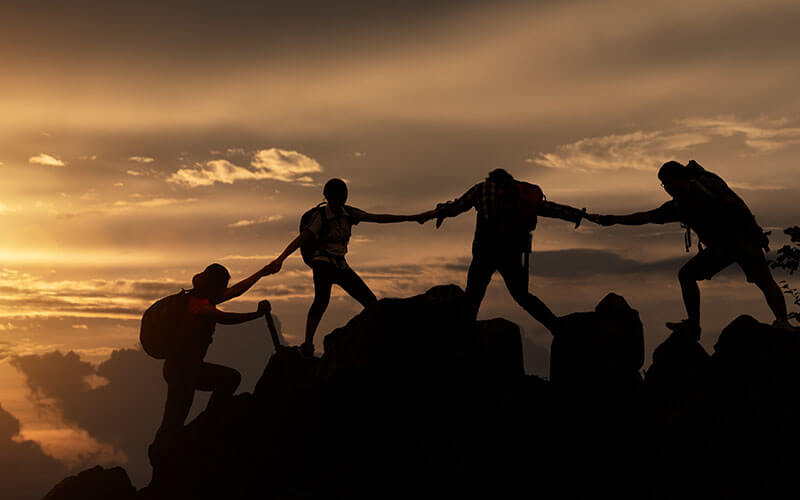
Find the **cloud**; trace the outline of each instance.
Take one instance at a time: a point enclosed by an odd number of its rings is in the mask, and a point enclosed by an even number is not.
[[[97,155],[95,154],[91,155],[84,155],[79,157],[80,160],[87,160],[92,161],[97,159]]]
[[[700,130],[706,130],[715,135],[726,137],[740,135],[744,137],[745,144],[751,148],[763,153],[775,151],[792,144],[800,144],[800,127],[786,127],[788,120],[783,119],[777,120],[742,121],[729,117],[725,118],[691,118],[678,121],[683,126]]]
[[[610,170],[624,169],[653,170],[665,162],[700,145],[709,143],[720,137],[742,136],[746,145],[759,153],[773,152],[792,144],[800,144],[800,128],[786,126],[786,120],[770,120],[748,121],[731,118],[689,118],[677,121],[677,126],[666,130],[642,131],[585,138],[570,144],[558,146],[554,152],[540,154],[526,160],[526,162],[557,169]]]
[[[128,170],[125,172],[129,175],[134,176],[140,176],[144,175],[143,173],[135,170]]]
[[[0,215],[8,213],[15,212],[19,209],[10,207],[4,203],[0,201]]]
[[[132,202],[124,200],[120,200],[113,203],[113,207],[120,209],[140,207],[143,208],[156,208],[181,204],[198,202],[200,200],[196,198],[152,198],[154,199]]]
[[[84,361],[74,352],[65,353],[58,351],[12,358],[12,365],[24,375],[31,396],[43,409],[57,412],[65,424],[83,429],[98,442],[112,445],[119,452],[116,456],[127,460],[126,468],[136,484],[143,485],[150,477],[151,470],[147,457],[147,447],[151,443],[161,419],[167,387],[162,376],[162,362],[151,358],[139,349],[119,349],[113,351],[108,359],[97,365]],[[266,362],[273,351],[264,320],[233,326],[220,325],[207,361],[233,366],[242,372],[243,381],[240,391],[251,391],[263,371]],[[201,409],[206,399],[205,393],[198,392],[196,410]],[[280,319],[276,317],[276,323],[280,332]]]
[[[286,182],[310,183],[314,179],[309,175],[323,171],[321,165],[315,160],[298,152],[273,148],[257,151],[253,156],[249,167],[240,166],[224,159],[210,160],[191,168],[187,167],[182,168],[168,177],[167,182],[184,185],[189,187],[208,186],[218,183],[231,184],[238,180],[256,180],[271,179]]]
[[[7,500],[29,500],[41,498],[67,473],[66,468],[56,460],[45,454],[37,443],[19,438],[21,428],[19,420],[0,406],[0,457],[2,457],[2,467],[0,467],[0,498]]]
[[[165,397],[165,385],[162,379],[160,362],[135,349],[120,349],[112,352],[110,358],[96,366],[83,360],[74,352],[63,353],[57,350],[46,354],[15,357],[11,364],[25,375],[27,385],[31,395],[41,408],[59,413],[64,423],[84,429],[97,441],[110,444],[128,458],[130,469],[141,482],[149,471],[146,454],[147,445],[151,442],[160,419]],[[108,382],[103,385],[90,384],[90,380],[98,376]]]
[[[226,227],[235,228],[246,227],[251,225],[272,222],[274,222],[282,219],[284,217],[281,215],[272,215],[270,216],[266,216],[255,219],[249,220],[240,220],[230,224]]]
[[[52,281],[24,273],[0,273],[0,317],[10,318],[17,317],[58,317],[138,319],[149,304],[160,297],[175,293],[184,287],[188,287],[188,283],[166,280],[105,280],[101,279],[85,280],[66,280]]]
[[[129,161],[137,163],[146,164],[152,163],[156,160],[155,159],[151,157],[139,156],[132,156],[128,158]]]
[[[36,156],[33,156],[28,159],[29,163],[41,165],[45,166],[62,167],[66,165],[64,162],[48,154],[43,153]]]

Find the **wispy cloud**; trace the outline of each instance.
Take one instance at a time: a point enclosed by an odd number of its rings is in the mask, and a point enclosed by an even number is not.
[[[191,187],[208,186],[218,183],[230,184],[242,180],[254,180],[271,179],[286,182],[294,182],[305,184],[313,181],[311,174],[322,172],[322,166],[314,159],[295,151],[284,150],[276,148],[270,148],[255,152],[248,167],[241,166],[224,159],[211,160],[193,167],[185,167],[172,174],[166,181]]]
[[[129,161],[137,163],[146,164],[153,163],[155,160],[155,158],[143,156],[132,156],[128,158]]]
[[[769,152],[782,149],[791,144],[800,144],[800,127],[787,127],[788,120],[784,119],[775,120],[747,121],[740,121],[730,117],[708,119],[704,118],[691,118],[682,120],[678,122],[683,126],[700,130],[707,130],[713,134],[725,137],[737,135],[742,135],[746,144],[750,147],[760,152]]]
[[[35,156],[30,157],[28,160],[30,164],[36,164],[45,166],[62,167],[66,165],[65,162],[48,154],[42,153]]]
[[[697,146],[709,143],[720,137],[742,136],[745,145],[759,153],[767,153],[781,149],[793,144],[800,144],[800,128],[787,126],[787,120],[765,120],[749,121],[728,117],[715,118],[690,118],[679,120],[676,126],[666,130],[642,131],[586,138],[557,147],[554,152],[542,153],[525,161],[547,167],[592,170],[613,170],[626,168],[642,170],[653,170],[666,161]]]
[[[180,204],[193,203],[200,200],[197,198],[154,198],[147,200],[132,202],[124,200],[120,200],[113,203],[113,207],[120,209],[141,207],[142,208],[156,208],[176,205]]]
[[[228,227],[233,228],[247,227],[252,225],[273,222],[280,220],[283,218],[281,215],[271,215],[248,220],[240,220],[230,224],[228,224]]]

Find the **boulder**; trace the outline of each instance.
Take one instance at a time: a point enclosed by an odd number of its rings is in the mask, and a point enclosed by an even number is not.
[[[125,470],[121,466],[108,469],[99,466],[95,466],[76,475],[68,477],[59,483],[45,496],[43,500],[125,500],[137,498],[136,492]]]
[[[550,380],[565,391],[590,393],[601,395],[611,392],[627,391],[638,386],[641,381],[640,371],[644,357],[643,327],[637,311],[631,308],[622,296],[610,293],[596,306],[595,311],[574,313],[560,318],[558,328],[551,345]]]

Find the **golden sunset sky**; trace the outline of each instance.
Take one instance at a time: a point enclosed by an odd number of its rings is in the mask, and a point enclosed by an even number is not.
[[[149,480],[145,451],[159,420],[165,389],[158,363],[135,354],[140,314],[153,300],[188,286],[192,275],[213,261],[228,266],[236,281],[267,263],[295,236],[301,212],[321,201],[321,185],[333,176],[349,182],[350,204],[371,212],[414,213],[458,196],[498,166],[541,187],[550,200],[608,214],[653,209],[668,199],[655,175],[663,161],[695,159],[724,178],[749,205],[762,226],[773,231],[772,250],[788,242],[781,229],[800,222],[800,93],[800,3],[790,1],[611,1],[465,2],[237,2],[0,2],[0,242],[0,440],[0,451],[48,464],[32,482],[44,492],[70,470],[96,463],[125,465],[138,487]],[[664,321],[684,318],[676,272],[688,257],[679,225],[602,228],[587,222],[576,231],[566,222],[542,220],[536,234],[531,289],[558,314],[589,310],[610,290],[622,294],[643,317],[648,353],[667,336]],[[443,224],[357,225],[348,260],[380,297],[411,296],[443,283],[465,284],[475,215],[467,214]],[[312,293],[310,271],[295,255],[280,274],[264,278],[252,292],[227,306],[229,310],[251,310],[260,299],[270,299],[288,342],[299,343]],[[704,345],[711,349],[721,328],[741,313],[772,320],[760,292],[734,267],[702,286]],[[270,352],[263,323],[219,330],[209,358],[235,367],[246,375],[242,390],[251,390]],[[528,372],[546,377],[549,335],[514,303],[499,280],[491,286],[479,317],[507,316],[523,328]],[[337,291],[316,338],[345,323],[360,307]],[[142,411],[113,416],[105,405],[124,400],[135,389]]]

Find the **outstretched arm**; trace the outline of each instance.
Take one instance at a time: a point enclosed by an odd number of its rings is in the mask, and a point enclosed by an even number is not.
[[[387,223],[408,222],[412,221],[423,222],[435,216],[435,211],[429,211],[418,214],[410,215],[373,214],[365,212],[361,219],[362,222],[370,222],[383,224]]]
[[[222,298],[218,303],[224,302],[230,300],[243,294],[248,290],[262,277],[273,273],[265,266],[254,274],[230,287],[226,291]]]
[[[642,225],[651,223],[662,224],[672,222],[679,222],[679,218],[677,213],[673,208],[672,202],[668,202],[657,209],[624,215],[607,215],[591,214],[587,216],[588,219],[603,226],[610,226],[615,224],[630,225]]]
[[[461,196],[455,200],[437,205],[434,211],[424,213],[427,216],[434,215],[437,219],[436,228],[440,226],[444,219],[457,216],[467,211],[475,206],[481,195],[481,190],[482,184],[477,184]],[[422,222],[429,219],[425,218]]]
[[[304,229],[299,235],[290,242],[282,253],[274,260],[264,268],[268,274],[277,273],[281,268],[283,261],[295,251],[308,241],[316,237],[314,233],[308,229]]]
[[[260,317],[265,315],[271,308],[268,300],[259,302],[257,311],[248,313],[235,313],[222,311],[211,305],[199,310],[197,314],[207,317],[212,318],[216,323],[230,325],[243,323]]]
[[[581,210],[567,205],[564,205],[545,200],[540,200],[537,205],[537,214],[546,217],[560,219],[578,224],[586,215],[585,210]]]

